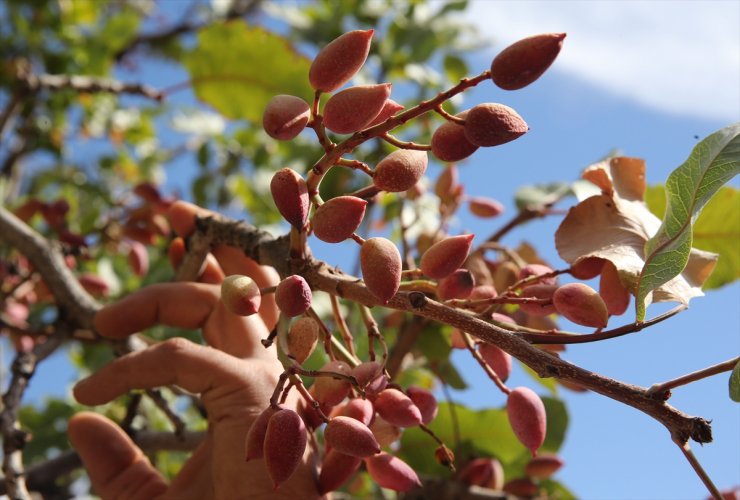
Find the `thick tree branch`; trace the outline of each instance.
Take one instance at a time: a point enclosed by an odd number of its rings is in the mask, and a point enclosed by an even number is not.
[[[29,259],[34,268],[41,276],[55,298],[56,302],[67,319],[72,320],[79,328],[92,328],[92,320],[95,313],[101,306],[82,288],[75,276],[66,265],[61,251],[5,208],[0,206],[0,240],[14,247]]]
[[[25,499],[30,498],[27,487],[22,454],[22,450],[29,437],[27,433],[21,429],[18,420],[18,412],[23,395],[34,372],[38,363],[54,352],[72,333],[74,328],[63,323],[56,332],[43,343],[39,343],[29,352],[19,352],[14,359],[11,369],[12,374],[8,390],[3,396],[3,409],[0,415],[0,427],[3,438],[3,471],[5,478],[4,484],[9,497],[15,499]]]
[[[517,334],[494,325],[463,311],[455,309],[435,301],[418,292],[399,292],[385,307],[412,312],[417,315],[456,327],[487,342],[495,344],[530,367],[541,377],[553,377],[572,382],[605,396],[633,407],[653,417],[666,427],[674,440],[684,443],[690,438],[700,443],[712,442],[711,427],[708,421],[699,417],[692,417],[652,397],[645,388],[624,383],[598,374],[572,364],[534,346]],[[241,248],[246,254],[262,264],[274,266],[283,277],[292,274],[301,274],[314,290],[321,290],[371,307],[380,305],[377,300],[358,279],[324,263],[311,259],[304,261],[288,259],[288,239],[273,239],[265,233],[257,231],[251,226],[234,222],[221,217],[212,217],[198,220],[198,230],[202,237],[210,239],[210,245],[227,244]]]
[[[107,78],[78,75],[57,75],[45,74],[39,75],[29,74],[21,78],[26,91],[35,92],[42,89],[57,90],[69,89],[85,93],[100,93],[131,94],[140,95],[160,102],[164,97],[163,93],[149,86],[138,83],[126,83]]]

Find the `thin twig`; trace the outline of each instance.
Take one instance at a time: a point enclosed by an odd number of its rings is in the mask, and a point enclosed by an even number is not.
[[[345,320],[341,312],[338,298],[334,295],[329,295],[331,302],[334,320],[343,338],[348,350],[352,356],[356,357],[353,341],[353,337]]]
[[[483,369],[486,374],[502,392],[506,395],[510,394],[511,390],[507,387],[498,375],[476,350],[468,334],[460,330],[460,332],[466,347],[476,361]]]
[[[158,32],[146,34],[140,34],[118,50],[114,57],[116,61],[120,61],[129,54],[143,46],[151,46],[161,44],[169,40],[178,36],[197,31],[207,26],[215,21],[226,21],[242,17],[249,14],[257,8],[262,0],[237,0],[232,3],[228,12],[222,17],[216,17],[204,22],[192,22],[189,15],[185,15],[179,23]]]
[[[175,436],[182,437],[186,429],[186,424],[170,407],[168,401],[163,396],[159,389],[147,389],[146,394],[152,401],[164,414],[173,426],[174,428]]]
[[[432,150],[431,145],[424,144],[420,144],[409,141],[403,141],[397,138],[389,133],[386,133],[382,135],[381,134],[380,138],[393,145],[399,148],[409,150],[430,151]]]
[[[126,83],[108,78],[84,75],[44,74],[39,75],[27,74],[22,81],[29,91],[34,92],[41,90],[72,90],[82,93],[99,93],[130,94],[139,95],[157,101],[163,101],[164,93],[142,83]]]
[[[709,476],[703,468],[691,449],[687,442],[682,442],[674,439],[674,441],[680,449],[691,466],[702,481],[711,495],[716,500],[723,500],[723,496],[714,484]]]
[[[663,400],[669,399],[671,389],[685,385],[723,372],[732,371],[735,366],[740,362],[740,356],[714,365],[659,384],[655,384],[648,389],[648,393],[654,395]]]
[[[579,334],[571,332],[567,332],[557,331],[545,333],[535,333],[530,329],[518,327],[516,331],[519,336],[534,344],[574,344],[594,342],[618,337],[637,332],[666,320],[687,309],[686,305],[681,304],[654,318],[641,322],[635,322],[612,329],[589,334]]]

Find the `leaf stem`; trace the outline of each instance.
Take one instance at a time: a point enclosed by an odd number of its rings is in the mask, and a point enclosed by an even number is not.
[[[594,342],[614,338],[628,334],[637,332],[661,322],[687,309],[686,305],[682,304],[664,313],[644,322],[636,322],[625,325],[609,330],[605,330],[590,334],[580,334],[569,332],[552,332],[544,334],[532,333],[524,331],[517,331],[518,335],[530,342],[536,344],[573,344]]]
[[[399,148],[404,149],[410,150],[431,151],[431,145],[421,144],[409,141],[403,141],[395,137],[388,133],[381,135],[380,137],[387,142]]]

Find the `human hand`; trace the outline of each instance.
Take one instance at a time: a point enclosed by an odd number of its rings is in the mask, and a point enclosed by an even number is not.
[[[81,413],[70,419],[68,430],[70,440],[79,453],[97,493],[104,498],[156,498],[198,499],[215,498],[317,498],[316,481],[307,457],[291,479],[274,491],[263,460],[244,461],[244,444],[248,429],[268,403],[282,369],[274,350],[264,348],[260,343],[277,321],[278,311],[271,296],[265,297],[258,314],[247,317],[237,316],[226,310],[220,300],[220,282],[226,274],[248,274],[262,287],[274,285],[278,279],[274,270],[259,266],[236,248],[218,247],[209,258],[201,274],[202,283],[185,282],[151,285],[102,309],[95,317],[95,327],[103,336],[120,339],[158,323],[181,328],[201,328],[208,346],[195,344],[182,338],[174,338],[115,360],[75,386],[74,395],[80,403],[91,405],[104,404],[133,389],[147,389],[165,385],[176,385],[190,392],[200,394],[208,414],[209,429],[207,435],[171,483],[167,482],[120,427],[96,413]],[[192,232],[195,215],[206,212],[188,203],[176,202],[170,210],[170,221],[178,234],[184,237]],[[295,405],[296,401],[289,398],[287,405]]]

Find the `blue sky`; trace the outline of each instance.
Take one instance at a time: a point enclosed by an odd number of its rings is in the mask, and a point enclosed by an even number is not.
[[[477,1],[466,14],[493,43],[492,50],[471,54],[470,65],[474,74],[486,68],[496,51],[522,37],[541,32],[562,31],[569,33],[559,59],[542,79],[522,91],[506,92],[484,84],[464,96],[466,107],[482,102],[500,102],[516,108],[532,130],[517,141],[498,148],[482,150],[458,167],[468,194],[492,196],[507,205],[507,218],[513,213],[512,194],[520,185],[577,179],[581,169],[617,147],[627,155],[647,159],[647,182],[659,183],[688,156],[697,139],[740,119],[740,1],[585,2]],[[588,499],[704,499],[707,493],[667,433],[647,416],[598,395],[561,392],[570,409],[571,423],[563,452],[567,465],[557,476],[580,497]],[[632,383],[647,386],[736,356],[740,350],[740,286],[736,284],[691,301],[691,308],[672,320],[637,334],[601,343],[570,347],[563,357],[589,369]],[[721,375],[675,391],[671,403],[687,413],[713,419],[715,443],[693,449],[720,488],[740,485],[740,406],[727,398],[727,376]],[[472,361],[462,356],[456,358],[473,390],[455,395],[463,402],[478,407],[502,405],[503,399]],[[524,240],[534,243],[555,268],[565,266],[554,251],[553,233],[559,221],[554,218],[530,224],[513,232],[505,242],[515,245]],[[40,368],[31,385],[29,396],[33,401],[49,393],[65,393],[72,380],[61,356]],[[159,88],[183,81],[183,74],[157,66],[142,66],[139,78]],[[462,210],[452,230],[469,230],[484,239],[499,223],[482,222]],[[512,375],[511,384],[539,388],[519,370]],[[174,103],[193,103],[192,94],[185,92],[173,95]],[[317,257],[334,260],[328,248],[316,245]],[[650,316],[666,309],[661,305],[649,309]],[[435,178],[440,167],[432,164],[429,175]],[[169,182],[179,176],[169,169]],[[630,310],[622,321],[631,321]]]

